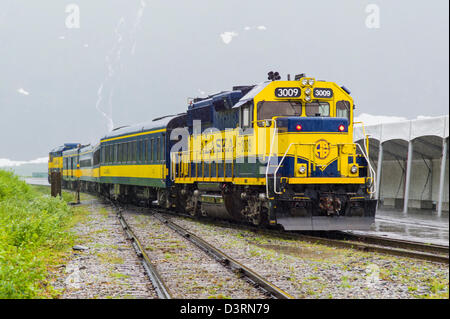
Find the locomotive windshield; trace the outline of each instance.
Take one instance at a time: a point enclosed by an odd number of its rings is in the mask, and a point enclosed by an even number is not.
[[[258,108],[257,112],[258,120],[270,119],[275,116],[300,116],[302,112],[302,106],[301,102],[293,101],[265,101],[258,103]]]
[[[306,116],[311,117],[317,116],[326,117],[330,116],[330,107],[328,102],[314,102],[312,103],[306,103],[305,106],[305,110]]]

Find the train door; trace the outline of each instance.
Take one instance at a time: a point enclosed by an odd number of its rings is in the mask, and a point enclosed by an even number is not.
[[[80,176],[81,177],[80,160],[80,148],[78,148],[77,153],[76,160],[75,158],[76,162],[76,168],[75,175],[79,183]]]

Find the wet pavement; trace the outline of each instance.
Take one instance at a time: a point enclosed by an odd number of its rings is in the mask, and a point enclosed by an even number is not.
[[[401,211],[392,209],[383,208],[377,211],[375,224],[372,226],[372,230],[368,232],[352,232],[355,233],[368,233],[372,235],[381,236],[392,238],[443,245],[449,246],[449,213],[444,211],[440,217],[436,212],[429,210],[412,209],[405,214]]]

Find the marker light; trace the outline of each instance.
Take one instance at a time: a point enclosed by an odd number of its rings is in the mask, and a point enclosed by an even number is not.
[[[357,174],[358,169],[359,168],[355,165],[354,164],[351,168],[351,173],[355,174],[356,172]]]
[[[341,133],[342,132],[345,130],[345,126],[341,124],[342,125],[339,125],[338,129]]]
[[[308,84],[308,80],[305,78],[303,78],[301,82],[303,84],[301,85],[305,85],[304,86]]]
[[[297,132],[298,131],[301,131],[302,129],[302,125],[298,124],[296,127]]]
[[[310,86],[314,85],[315,82],[314,79],[309,79],[309,81],[308,82]]]
[[[299,173],[302,174],[304,174],[306,171],[306,167],[302,166],[299,168]]]

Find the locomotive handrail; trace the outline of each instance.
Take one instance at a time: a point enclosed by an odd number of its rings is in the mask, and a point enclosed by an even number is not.
[[[370,163],[368,155],[366,154],[360,144],[356,143],[341,143],[337,145],[357,145],[360,149],[368,164],[370,177],[367,177],[371,179],[371,189],[369,193],[371,194],[375,193],[376,189],[375,184],[375,172],[371,164]],[[279,169],[292,145],[314,145],[314,143],[302,143],[304,144],[296,143],[291,143],[288,147],[274,173],[274,193],[279,195],[283,193],[281,192],[277,192],[276,183],[276,175]],[[266,180],[268,179],[267,175],[268,169],[266,169]],[[267,184],[267,180],[266,183],[266,189],[268,190]],[[267,196],[269,198],[268,193]]]
[[[364,144],[365,149],[366,147],[367,154],[369,154],[368,143],[366,145],[366,140],[368,140],[368,135],[366,135],[365,130],[364,123],[360,121],[358,122],[354,122],[353,125],[356,124],[361,124],[361,125],[363,132],[364,137],[365,135]]]
[[[376,184],[375,175],[376,177],[375,171],[370,163],[369,154],[369,150],[368,135],[366,135],[365,130],[364,123],[360,121],[361,122],[354,122],[353,125],[356,124],[361,124],[361,125],[363,132],[364,137],[363,141],[366,152],[363,151],[363,149],[360,144],[356,143],[358,145],[368,164],[369,169],[370,173],[372,182],[370,194],[374,194],[376,191]]]
[[[268,188],[269,183],[268,180],[269,168],[272,156],[274,140],[275,140],[275,136],[277,133],[277,121],[275,117],[272,122],[274,123],[274,129],[271,143],[270,150],[270,156],[269,156],[266,168],[266,195],[268,199],[269,197],[269,186]]]
[[[175,181],[174,172],[175,169],[176,171],[176,166],[177,162],[176,157],[177,157],[179,152],[170,152],[171,161],[170,170],[170,179],[172,182]]]
[[[277,194],[282,194],[282,192],[277,192],[276,189],[276,174],[281,166],[288,152],[292,145],[302,145],[299,143],[291,143],[288,147],[281,160],[274,173],[274,193]],[[305,145],[304,143],[303,145]],[[266,171],[267,173],[267,170]],[[268,187],[267,188],[268,190]]]
[[[371,164],[368,156],[364,151],[361,145],[357,143],[355,143],[360,149],[367,162],[369,168],[369,172],[371,176],[369,177],[371,180],[372,184],[370,188],[371,188],[369,194],[373,194],[376,192],[375,179],[375,172]]]

